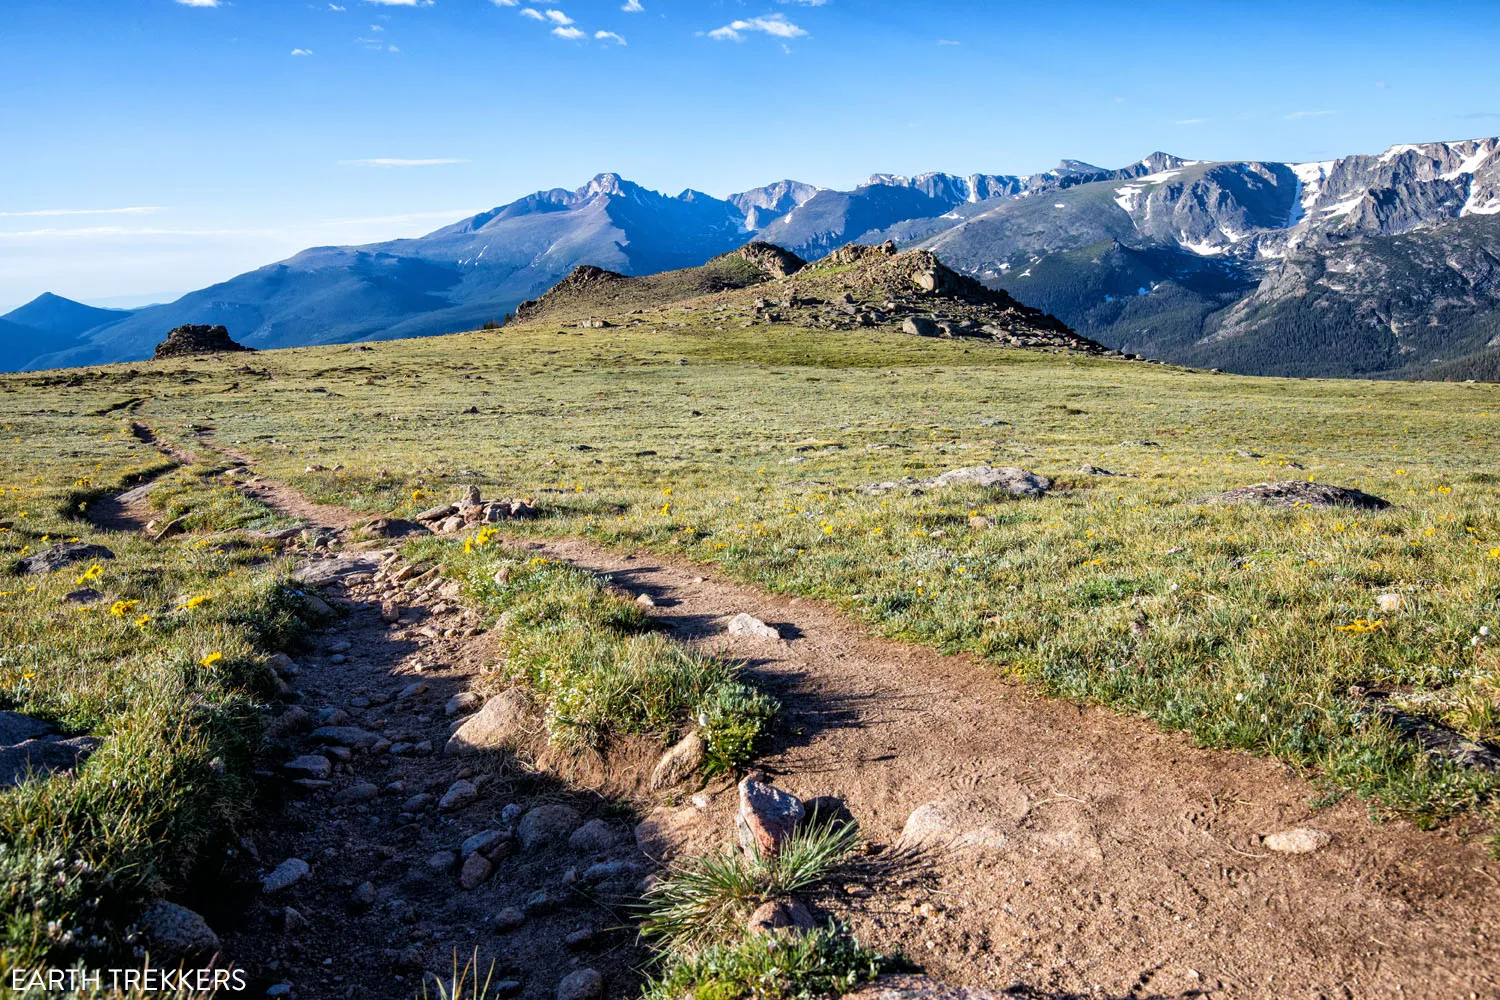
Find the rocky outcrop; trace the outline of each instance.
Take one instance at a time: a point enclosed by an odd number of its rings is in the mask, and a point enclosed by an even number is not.
[[[36,718],[12,711],[0,711],[0,789],[17,785],[31,777],[73,770],[103,742],[92,736],[63,737],[51,724]]]
[[[221,325],[208,325],[188,324],[172,329],[165,340],[157,345],[153,356],[155,360],[192,355],[251,351],[254,349],[239,344],[230,338],[227,328]]]
[[[951,470],[933,478],[918,480],[908,476],[901,480],[864,484],[859,487],[859,491],[872,495],[903,489],[915,495],[930,489],[939,489],[951,486],[972,485],[1021,497],[1041,497],[1051,488],[1052,482],[1046,477],[1015,467],[994,467],[982,465]]]
[[[21,559],[17,565],[19,572],[29,575],[53,572],[78,562],[113,560],[116,554],[104,546],[86,543],[72,542],[58,544]]]
[[[768,278],[785,278],[795,274],[807,266],[807,261],[792,252],[774,244],[757,241],[715,259],[722,260],[733,258],[742,259],[752,264],[766,274]]]
[[[1206,502],[1220,504],[1234,504],[1251,503],[1288,508],[1305,507],[1349,507],[1368,510],[1382,510],[1392,506],[1388,501],[1356,489],[1303,481],[1280,481],[1255,484],[1233,489],[1209,498]]]

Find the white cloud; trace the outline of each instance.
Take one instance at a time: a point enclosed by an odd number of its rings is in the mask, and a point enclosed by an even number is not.
[[[418,7],[432,6],[435,0],[364,0],[364,2],[383,6]]]
[[[602,41],[610,41],[622,46],[627,45],[626,41],[620,34],[609,31],[599,30],[594,33],[594,39]]]
[[[495,6],[508,7],[512,8],[518,6],[518,0],[490,0]]]
[[[645,9],[639,0],[628,0],[621,8],[622,11],[632,13],[643,12]]]
[[[1321,117],[1337,114],[1339,112],[1332,110],[1315,110],[1313,111],[1299,111],[1291,113],[1285,116],[1287,120]]]
[[[806,37],[807,32],[788,20],[781,13],[767,16],[736,20],[722,27],[708,32],[708,36],[716,40],[727,40],[742,41],[746,32],[762,32],[773,37],[788,39]]]
[[[384,168],[397,168],[438,166],[469,163],[468,159],[446,158],[408,159],[404,158],[368,158],[364,159],[340,160],[339,165]]]
[[[1204,118],[1191,118],[1176,120],[1173,124],[1180,126],[1191,126],[1205,123],[1210,119]]]
[[[960,41],[948,39],[939,39],[937,44],[941,46],[957,46],[962,45]]]
[[[333,3],[329,3],[328,8],[330,11],[341,12],[346,10],[346,8],[337,4]]]
[[[312,56],[313,54],[312,50],[301,48],[294,48],[291,52],[291,56]]]
[[[545,20],[545,16],[535,9],[527,7],[520,10],[519,15],[541,21]]]
[[[153,214],[164,209],[160,206],[131,206],[131,207],[100,209],[51,209],[20,211],[0,211],[0,218],[16,218],[105,215],[130,215]]]
[[[552,34],[564,39],[573,40],[581,39],[587,37],[587,33],[573,26],[560,26],[552,29]]]
[[[220,0],[175,0],[180,5],[198,8],[215,8],[221,5]]]
[[[575,23],[573,19],[560,10],[552,9],[547,9],[545,12],[546,18],[553,24],[565,26],[571,25]]]
[[[274,230],[235,229],[187,229],[139,228],[102,226],[67,229],[52,228],[14,232],[0,232],[0,240],[24,239],[29,240],[74,239],[132,237],[214,237],[256,235],[272,235]]]

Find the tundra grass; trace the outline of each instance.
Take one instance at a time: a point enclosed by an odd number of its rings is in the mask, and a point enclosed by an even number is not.
[[[300,599],[278,583],[277,556],[243,534],[187,537],[158,546],[132,533],[96,532],[82,516],[86,506],[108,490],[166,470],[157,454],[109,419],[34,406],[5,394],[0,401],[8,444],[0,461],[0,705],[49,720],[64,732],[100,736],[104,743],[73,775],[31,780],[0,794],[0,970],[103,961],[129,952],[126,930],[146,900],[182,888],[191,870],[246,812],[252,792],[249,777],[259,738],[259,710],[275,684],[262,662],[267,653],[291,642],[304,626]],[[177,509],[217,526],[270,515],[235,504],[231,518],[216,489],[191,470],[178,470],[166,486]],[[115,554],[42,575],[16,575],[18,559],[69,539],[102,544]],[[68,603],[63,596],[87,586],[103,596],[89,605]]]
[[[755,742],[779,709],[777,702],[739,681],[739,665],[674,642],[653,631],[651,620],[637,604],[610,590],[593,574],[540,557],[521,557],[493,543],[494,529],[487,529],[458,546],[434,539],[409,546],[408,555],[419,560],[427,555],[444,557],[445,573],[463,582],[469,599],[498,615],[498,629],[506,654],[504,679],[523,683],[545,706],[550,741],[564,749],[604,751],[613,739],[622,735],[650,736],[669,742],[687,729],[698,729],[706,744],[708,775],[729,771],[750,758]]]
[[[1491,385],[1256,379],[900,336],[739,326],[739,315],[708,308],[645,314],[638,327],[584,332],[540,325],[434,339],[268,353],[231,360],[157,363],[0,380],[15,404],[85,411],[118,394],[149,395],[138,416],[171,434],[196,424],[254,456],[260,471],[369,512],[409,513],[474,482],[489,496],[529,496],[548,515],[516,531],[582,535],[616,547],[644,547],[716,563],[742,582],[835,602],[880,634],[978,654],[1000,670],[1056,694],[1139,714],[1208,746],[1246,750],[1296,764],[1334,796],[1356,791],[1379,812],[1425,823],[1479,818],[1494,800],[1497,778],[1428,759],[1365,711],[1364,688],[1387,692],[1395,704],[1481,741],[1500,739],[1500,469],[1495,441],[1500,393]],[[1247,482],[1295,478],[1359,487],[1397,504],[1387,512],[1219,507],[1204,498]],[[1020,501],[962,489],[867,496],[855,487],[982,463],[1019,465],[1055,480],[1048,497]],[[1082,474],[1085,462],[1118,475]]]

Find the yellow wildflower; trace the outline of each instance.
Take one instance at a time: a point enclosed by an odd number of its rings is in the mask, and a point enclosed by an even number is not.
[[[200,665],[206,668],[211,668],[223,659],[223,654],[217,650],[206,655],[199,661]]]
[[[133,611],[140,602],[137,600],[120,600],[113,603],[109,610],[110,614],[117,617],[123,617]]]

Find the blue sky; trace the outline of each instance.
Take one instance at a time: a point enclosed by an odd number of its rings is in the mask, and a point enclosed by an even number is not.
[[[1068,156],[1114,167],[1158,148],[1193,158],[1303,160],[1379,150],[1393,143],[1500,134],[1500,79],[1492,70],[1500,36],[1492,3],[1458,3],[1031,3],[883,0],[335,0],[3,0],[0,24],[0,312],[48,290],[97,303],[171,297],[312,246],[418,234],[541,188],[578,186],[603,170],[673,193],[690,186],[719,196],[786,177],[842,188],[874,172],[1031,173]]]

